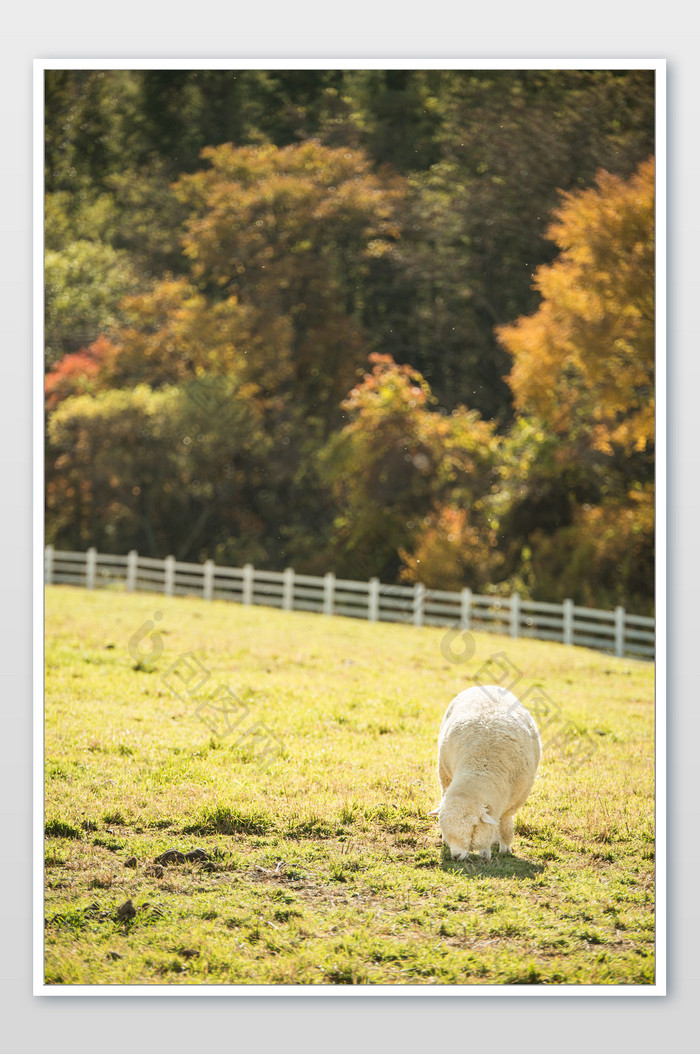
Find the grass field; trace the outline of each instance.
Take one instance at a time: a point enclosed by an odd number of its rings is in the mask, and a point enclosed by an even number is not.
[[[470,661],[445,659],[444,630],[365,622],[220,602],[58,586],[46,592],[45,847],[45,980],[56,985],[254,984],[259,985],[652,984],[654,980],[654,692],[653,665],[554,644],[475,634]],[[532,701],[546,748],[531,797],[517,816],[514,855],[454,862],[442,847],[436,820],[425,815],[439,803],[435,744],[443,711],[456,693],[508,662],[523,674],[514,692]],[[542,729],[542,691],[556,708],[549,730]]]

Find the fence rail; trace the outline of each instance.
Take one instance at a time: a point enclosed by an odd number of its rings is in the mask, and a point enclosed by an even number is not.
[[[337,579],[331,571],[323,576],[297,574],[290,568],[282,572],[261,571],[248,564],[241,568],[215,566],[212,560],[200,565],[177,561],[171,556],[161,559],[142,557],[134,550],[127,555],[99,554],[93,547],[86,552],[61,551],[49,546],[45,550],[45,583],[83,586],[91,589],[124,585],[128,592],[140,591],[159,592],[173,596],[198,595],[207,600],[222,599],[244,604],[356,617],[372,621],[404,622],[418,626],[447,626],[504,633],[511,636],[549,640],[637,658],[654,658],[655,622],[651,617],[628,614],[622,606],[611,612],[581,607],[569,600],[556,604],[523,599],[516,593],[504,598],[473,594],[468,588],[457,592],[427,589],[421,582],[411,586],[384,584],[374,577],[367,582]]]

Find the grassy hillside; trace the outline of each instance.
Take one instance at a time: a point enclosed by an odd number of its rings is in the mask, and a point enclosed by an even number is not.
[[[63,586],[46,590],[46,982],[57,984],[649,984],[654,980],[654,689],[652,665],[560,645],[475,635],[470,661],[448,661],[443,630],[365,622],[157,595],[90,592]],[[531,797],[517,816],[514,856],[454,863],[442,847],[436,820],[425,814],[439,802],[435,742],[442,713],[456,692],[491,675],[507,661],[522,672],[515,692],[536,704],[540,688],[557,709],[550,731],[544,730],[545,754]],[[573,737],[564,747],[548,740],[567,730]],[[155,860],[171,848],[191,857]]]

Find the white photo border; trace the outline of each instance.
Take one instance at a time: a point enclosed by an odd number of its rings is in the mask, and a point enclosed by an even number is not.
[[[33,783],[34,797],[33,820],[33,992],[35,996],[138,996],[239,996],[243,997],[332,996],[336,998],[371,997],[561,997],[600,996],[604,997],[665,996],[667,992],[667,828],[666,705],[667,663],[666,638],[667,451],[666,242],[667,133],[666,58],[472,58],[461,60],[421,57],[314,58],[286,57],[220,59],[200,57],[174,58],[68,58],[34,59],[33,134],[33,554],[33,712],[34,734]],[[47,985],[44,981],[44,544],[44,428],[43,381],[44,371],[43,262],[44,170],[44,79],[46,71],[58,69],[272,69],[389,69],[542,70],[647,69],[655,71],[656,95],[656,520],[656,727],[655,750],[656,808],[656,962],[654,985],[371,985],[349,986],[321,985]]]

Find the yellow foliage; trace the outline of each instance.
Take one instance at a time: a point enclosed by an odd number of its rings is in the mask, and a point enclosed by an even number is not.
[[[324,471],[342,513],[336,521],[338,543],[351,553],[366,549],[378,560],[372,573],[379,573],[382,558],[392,562],[400,554],[407,568],[416,567],[407,551],[419,557],[413,546],[433,520],[434,510],[446,504],[446,495],[473,505],[488,485],[496,449],[495,425],[482,420],[477,412],[460,406],[449,417],[431,408],[436,401],[425,378],[409,365],[397,365],[390,355],[371,354],[372,368],[341,403],[348,422],[330,440],[321,457]],[[458,529],[459,538],[466,537],[466,529]],[[419,571],[415,580],[427,581]]]
[[[294,399],[311,402],[320,418],[332,419],[368,350],[357,293],[371,261],[391,253],[399,234],[398,215],[407,191],[406,181],[390,170],[377,171],[364,151],[327,147],[312,140],[281,148],[269,145],[236,148],[229,143],[205,149],[201,154],[211,167],[182,177],[175,186],[176,195],[191,209],[183,244],[195,280],[217,287],[250,311],[250,328],[260,340],[259,359],[269,364],[268,385],[274,380],[276,360],[287,362]]]
[[[498,337],[515,359],[509,379],[519,411],[540,416],[559,434],[568,434],[573,428],[589,430],[591,447],[609,454],[615,444],[629,451],[644,451],[654,440],[655,277],[654,252],[655,167],[650,157],[628,181],[601,170],[592,189],[564,194],[547,234],[561,250],[555,262],[537,269],[534,286],[543,297],[538,312],[497,330]]]

